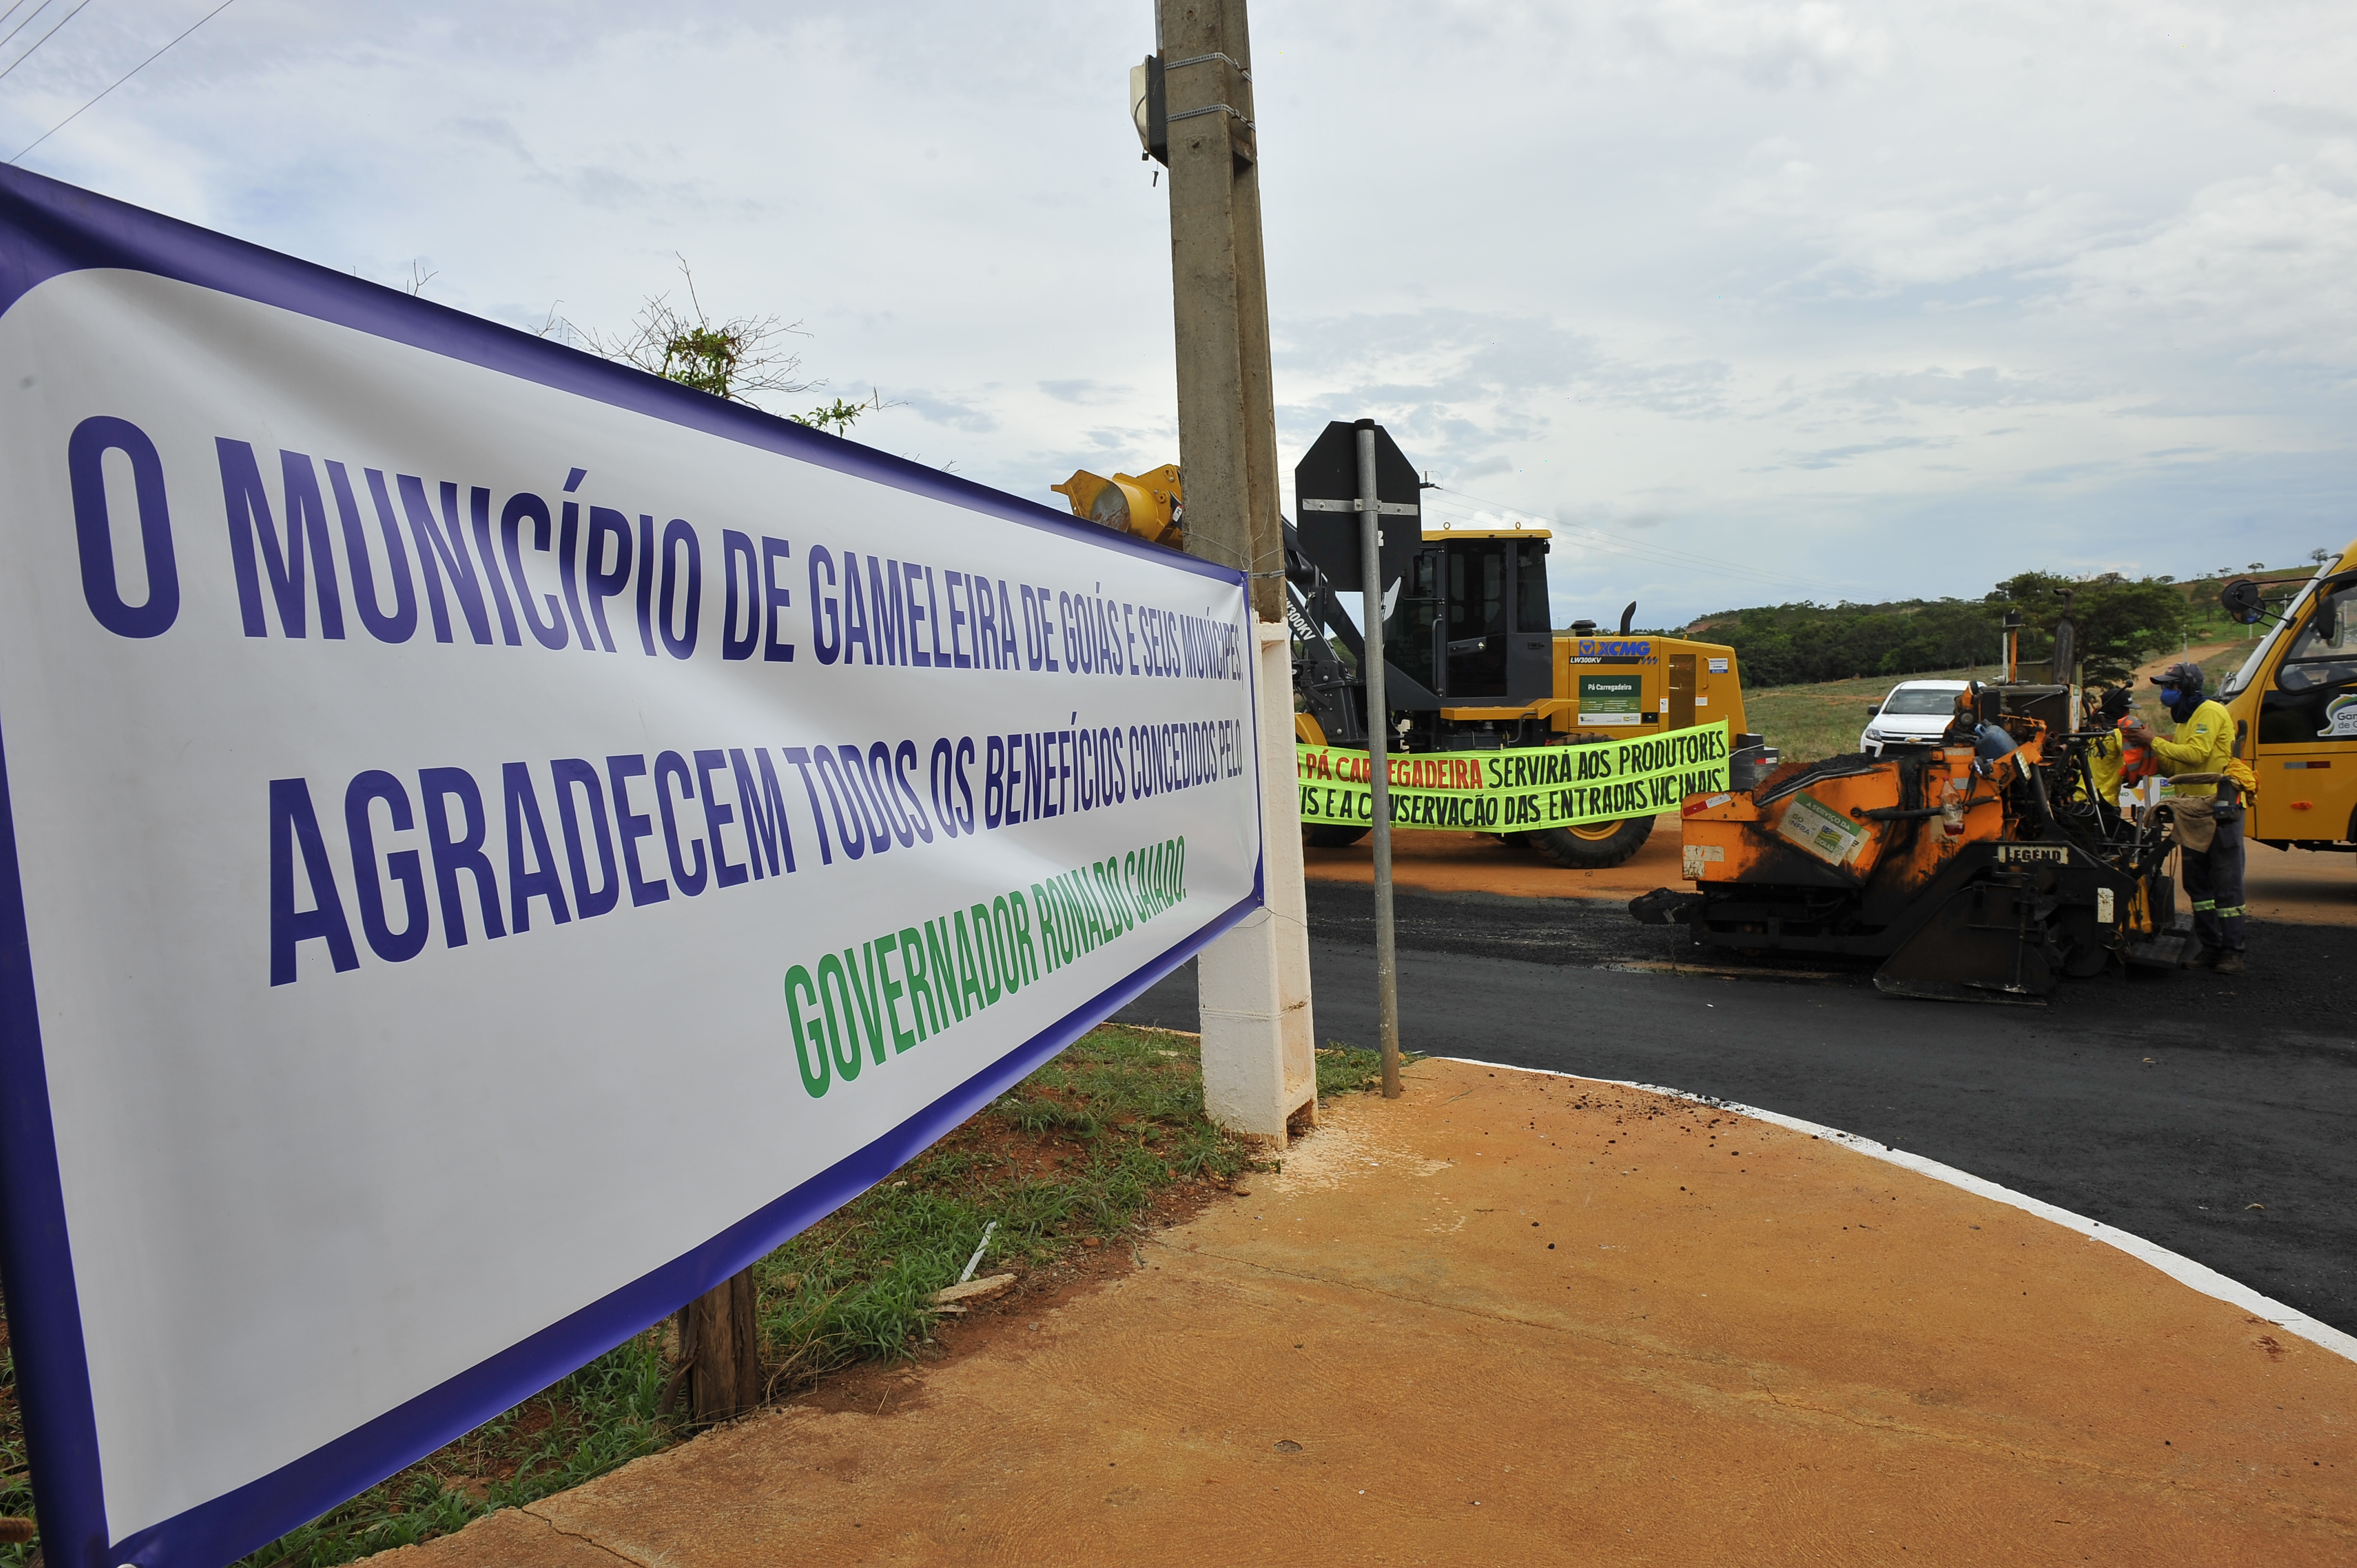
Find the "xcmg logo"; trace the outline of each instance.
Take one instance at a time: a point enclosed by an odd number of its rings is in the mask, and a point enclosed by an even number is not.
[[[1651,640],[1612,640],[1583,639],[1577,641],[1577,652],[1578,657],[1651,657]]]

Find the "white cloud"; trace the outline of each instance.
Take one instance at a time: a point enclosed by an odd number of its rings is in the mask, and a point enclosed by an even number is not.
[[[1744,0],[1662,0],[1661,4],[1626,7],[1622,23],[1632,35],[1654,43],[1674,58],[1730,68],[1747,81],[1764,86],[1824,86],[1852,75],[1877,76],[1888,67],[1892,51],[1890,37],[1881,27],[1858,21],[1846,6],[1816,0],[1796,5],[1760,4]]]
[[[2348,107],[2357,42],[2340,5],[2177,0],[1767,3],[1260,0],[1254,42],[1284,466],[1330,417],[1383,417],[1415,462],[1492,510],[1521,509],[1663,551],[1566,545],[1560,588],[1591,614],[1641,597],[1650,621],[1764,596],[1863,598],[1966,590],[2000,570],[2083,560],[2300,557],[2357,513],[2357,118]],[[802,320],[803,371],[847,397],[876,388],[898,405],[861,422],[858,437],[1039,499],[1073,467],[1138,470],[1176,457],[1167,200],[1124,120],[1125,69],[1152,46],[1143,8],[1047,8],[1010,34],[997,13],[922,1],[856,12],[800,3],[674,5],[243,0],[27,160],[38,170],[390,284],[423,257],[434,298],[530,329],[555,312],[591,328],[620,327],[686,255],[713,309]],[[20,147],[199,14],[198,0],[109,0],[0,86],[0,143]]]
[[[1961,408],[1980,409],[2070,402],[2072,393],[2050,379],[2009,372],[1990,365],[1956,371],[1935,366],[1913,371],[1858,372],[1836,378],[1825,387],[1825,396],[1883,413],[1916,408]]]
[[[2144,328],[2161,328],[2233,359],[2304,360],[2357,375],[2357,142],[2333,142],[2303,166],[2278,166],[2263,174],[2218,182],[2195,192],[2184,209],[2130,242],[2087,250],[2053,269],[2070,285],[2062,305]]]

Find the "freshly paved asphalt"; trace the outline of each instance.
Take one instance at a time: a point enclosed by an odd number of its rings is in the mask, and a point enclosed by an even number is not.
[[[1670,972],[1645,968],[1691,957],[1676,930],[1635,926],[1620,902],[1401,893],[1396,900],[1403,1045],[1410,1050],[1672,1087],[1806,1118],[1940,1161],[2155,1241],[2341,1328],[2357,1331],[2357,930],[2324,927],[2254,926],[2248,975],[2239,981],[2193,972],[2069,983],[2046,1008],[1910,1002],[1875,993],[1868,965],[1732,963],[1733,974]],[[1320,1040],[1374,1045],[1372,892],[1363,886],[1311,883],[1309,905],[1317,1030]],[[1119,1020],[1192,1030],[1198,1020],[1191,964],[1139,998]]]

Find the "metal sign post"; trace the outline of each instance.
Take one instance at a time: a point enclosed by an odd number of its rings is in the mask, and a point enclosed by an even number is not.
[[[1366,743],[1370,753],[1371,826],[1374,856],[1380,1035],[1385,1097],[1397,1098],[1400,1086],[1387,745],[1389,735],[1388,675],[1383,628],[1387,604],[1400,589],[1421,542],[1420,487],[1415,469],[1379,424],[1364,418],[1354,423],[1330,422],[1296,467],[1296,493],[1300,544],[1337,593],[1361,590],[1360,656],[1364,675]],[[1411,703],[1421,689],[1406,672],[1400,672]]]
[[[1361,420],[1355,426],[1361,547],[1363,665],[1371,796],[1380,1045],[1383,1097],[1391,1099],[1401,1095],[1390,809],[1386,756],[1389,725],[1385,694],[1384,592],[1381,565],[1383,514],[1378,484],[1377,428],[1372,420]]]

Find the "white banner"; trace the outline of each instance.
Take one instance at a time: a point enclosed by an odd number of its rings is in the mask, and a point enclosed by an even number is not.
[[[1259,867],[1248,613],[1239,575],[554,345],[21,174],[0,174],[0,712],[11,863],[0,868],[0,1049],[8,1293],[51,1563],[207,1564],[232,1559],[545,1385],[851,1197],[1192,952],[1256,901]]]

